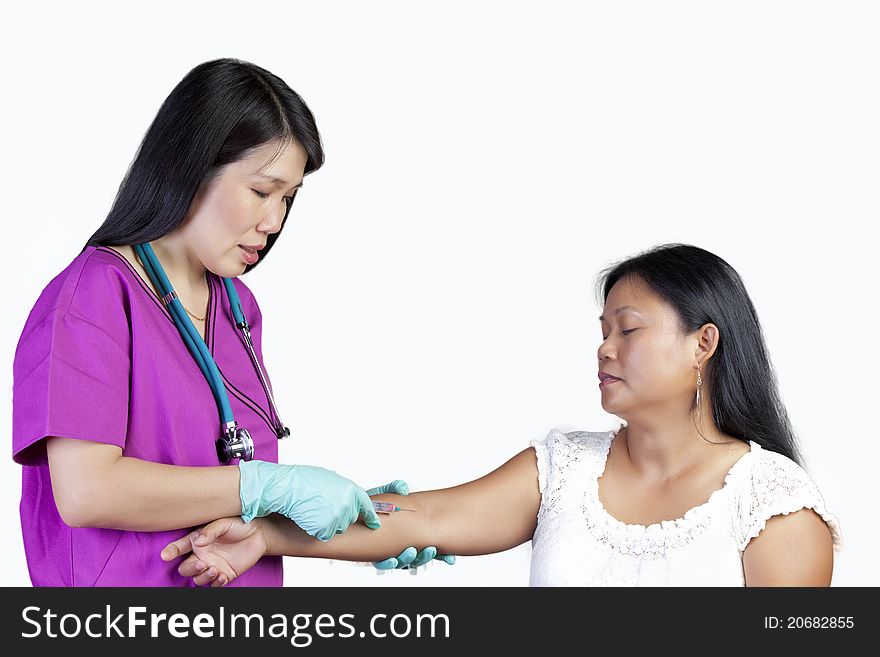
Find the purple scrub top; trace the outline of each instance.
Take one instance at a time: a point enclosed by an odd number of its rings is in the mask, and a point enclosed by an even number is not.
[[[193,586],[192,581],[176,573],[180,561],[163,562],[159,553],[167,543],[186,534],[192,528],[155,532],[69,527],[61,519],[53,497],[44,437],[55,436],[119,445],[124,456],[179,466],[219,466],[214,443],[220,434],[220,416],[211,389],[183,341],[169,314],[148,284],[122,255],[109,248],[89,246],[43,290],[26,322],[15,352],[13,398],[13,459],[23,467],[20,511],[23,537],[31,580],[35,586]],[[219,368],[237,423],[251,432],[257,459],[278,462],[278,445],[271,421],[269,402],[230,311],[222,280],[208,271],[209,297],[205,341]],[[265,557],[230,585],[234,586],[282,586],[282,557]],[[264,369],[261,347],[261,314],[253,294],[240,279],[233,279],[250,327],[255,351]]]

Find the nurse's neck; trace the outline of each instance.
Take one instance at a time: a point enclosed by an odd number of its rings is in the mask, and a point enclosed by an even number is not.
[[[186,294],[202,290],[206,282],[206,267],[186,247],[181,235],[175,232],[151,241],[150,243],[157,257],[172,285],[177,292]]]

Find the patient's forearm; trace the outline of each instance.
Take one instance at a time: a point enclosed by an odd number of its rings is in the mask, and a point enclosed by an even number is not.
[[[374,500],[388,501],[411,511],[401,511],[388,515],[380,514],[382,525],[379,529],[372,530],[359,523],[353,524],[343,533],[324,543],[310,536],[292,522],[282,516],[274,516],[270,519],[267,539],[269,547],[268,554],[326,558],[357,561],[377,561],[399,553],[409,546],[422,547],[435,546],[441,554],[473,555],[490,553],[505,549],[511,545],[500,546],[485,535],[491,528],[473,526],[475,517],[468,513],[466,505],[456,508],[447,506],[455,503],[455,488],[409,494],[405,497],[387,494],[373,496]]]
[[[535,530],[540,499],[537,481],[536,457],[533,448],[527,448],[491,473],[474,481],[450,488],[414,493],[406,497],[388,494],[378,495],[372,499],[392,502],[403,508],[414,509],[381,516],[382,527],[373,531],[358,523],[325,543],[309,536],[293,523],[282,517],[273,517],[267,525],[266,536],[271,554],[280,554],[362,561],[374,561],[398,554],[407,547],[435,546],[441,554],[474,555],[494,553],[509,549],[531,539]]]
[[[373,499],[392,502],[397,505],[415,511],[400,511],[390,515],[380,514],[381,527],[372,531],[360,522],[351,525],[344,533],[323,542],[311,536],[283,516],[271,516],[267,534],[268,554],[314,557],[359,561],[374,561],[384,559],[393,554],[397,554],[410,545],[424,546],[434,544],[427,540],[433,535],[430,515],[424,503],[425,493],[415,493],[406,497],[387,494],[373,497]]]

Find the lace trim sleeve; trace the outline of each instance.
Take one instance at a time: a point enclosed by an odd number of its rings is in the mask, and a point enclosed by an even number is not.
[[[553,442],[558,432],[554,428],[544,439],[535,439],[530,441],[529,445],[535,449],[537,459],[538,479],[539,489],[542,495],[545,495],[548,489],[548,484],[552,468],[552,462]]]
[[[738,532],[737,541],[739,550],[743,551],[751,540],[761,533],[772,516],[787,515],[805,508],[813,509],[825,522],[831,533],[834,553],[840,552],[843,544],[839,521],[836,515],[828,511],[818,488],[806,471],[793,461],[777,453],[765,452],[765,457],[752,469],[750,481],[743,487],[736,510],[738,517]]]

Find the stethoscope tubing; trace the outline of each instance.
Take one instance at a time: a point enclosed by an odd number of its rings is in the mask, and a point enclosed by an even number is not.
[[[135,244],[134,248],[150,278],[162,295],[162,301],[168,310],[184,342],[206,379],[220,411],[221,419],[221,438],[218,442],[218,454],[225,463],[231,454],[247,454],[242,458],[251,459],[253,452],[252,443],[247,431],[239,428],[234,419],[230,403],[219,370],[207,346],[187,314],[148,241],[142,244]],[[270,404],[277,439],[291,435],[282,422],[267,380],[254,350],[247,321],[242,308],[240,298],[230,278],[221,277],[229,302],[235,324],[241,331],[245,345]],[[248,449],[241,449],[244,443],[250,444]],[[240,433],[246,436],[242,441]]]
[[[147,243],[134,245],[148,273],[163,295],[163,301],[171,313],[174,321],[186,345],[208,382],[220,411],[222,424],[228,428],[234,421],[231,406],[215,362],[203,340],[187,316],[183,307],[155,255],[150,245]]]

